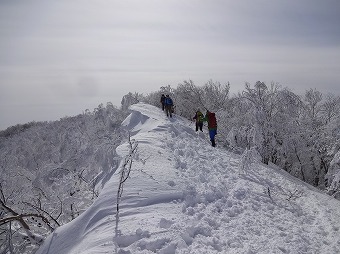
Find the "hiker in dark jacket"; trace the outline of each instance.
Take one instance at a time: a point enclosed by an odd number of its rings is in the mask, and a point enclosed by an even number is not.
[[[196,120],[195,123],[196,121],[196,132],[197,132],[199,128],[201,132],[202,131],[204,130],[202,130],[203,126],[203,120],[204,116],[203,115],[200,111],[201,110],[197,110],[195,116],[192,118]]]
[[[165,107],[166,115],[172,117],[173,106],[173,102],[171,98],[170,99],[169,95],[166,95],[165,102]]]
[[[161,97],[160,101],[162,105],[162,109],[164,112],[165,106],[165,98],[166,98],[164,94],[162,94]]]
[[[210,139],[213,147],[217,146],[216,145],[215,140],[215,136],[217,133],[217,123],[215,113],[211,112],[207,110],[207,112],[203,120],[208,122],[208,127]]]

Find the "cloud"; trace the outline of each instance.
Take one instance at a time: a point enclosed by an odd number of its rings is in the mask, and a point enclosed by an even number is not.
[[[45,0],[29,0],[20,2],[4,0],[0,3],[0,72],[1,104],[5,107],[18,101],[29,104],[51,105],[55,103],[86,108],[97,103],[109,101],[119,105],[122,96],[129,92],[151,92],[166,84],[176,85],[186,79],[191,79],[197,84],[202,85],[210,79],[224,83],[230,81],[233,90],[243,89],[245,81],[252,83],[258,80],[269,82],[273,81],[297,87],[306,88],[314,87],[327,91],[339,92],[339,88],[333,84],[339,84],[340,63],[338,63],[340,51],[340,31],[338,27],[340,20],[338,13],[340,3],[336,0],[267,1],[263,0],[240,1],[218,0],[207,1],[199,0],[179,1],[137,0],[115,1],[100,0],[95,2],[88,0],[59,1]],[[15,94],[14,89],[21,90]]]

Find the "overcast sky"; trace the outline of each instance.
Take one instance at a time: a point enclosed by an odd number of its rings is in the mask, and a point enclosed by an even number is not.
[[[192,79],[196,85],[203,85],[210,79],[223,83],[230,82],[232,92],[243,90],[245,82],[253,84],[258,80],[270,84],[273,80],[299,94],[303,94],[306,89],[315,88],[324,93],[340,94],[340,0],[332,0],[180,0],[28,0],[22,1],[0,0],[0,130],[19,123],[46,120],[57,120],[62,117],[77,115],[87,109],[93,110],[98,104],[109,102],[119,106],[122,96],[130,92],[148,93],[158,90],[161,86],[170,84],[174,87],[185,80]]]

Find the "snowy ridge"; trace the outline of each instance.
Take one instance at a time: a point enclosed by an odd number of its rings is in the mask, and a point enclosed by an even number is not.
[[[131,106],[132,113],[123,123],[138,143],[138,150],[133,162],[130,178],[125,182],[121,205],[119,228],[120,236],[115,239],[115,215],[119,168],[105,186],[99,197],[89,209],[73,221],[57,229],[45,242],[37,253],[119,253],[123,254],[148,253],[174,254],[179,253],[264,253],[340,253],[340,203],[316,189],[293,178],[278,169],[267,167],[257,162],[242,164],[242,158],[221,148],[212,148],[206,133],[195,133],[193,123],[176,116],[169,120],[160,109],[141,103]],[[127,143],[117,148],[118,154],[123,158],[129,151]]]

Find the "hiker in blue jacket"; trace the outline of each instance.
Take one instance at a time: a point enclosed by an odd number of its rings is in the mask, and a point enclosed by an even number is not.
[[[169,95],[166,95],[165,100],[165,107],[166,115],[172,117],[173,106],[173,102]]]

